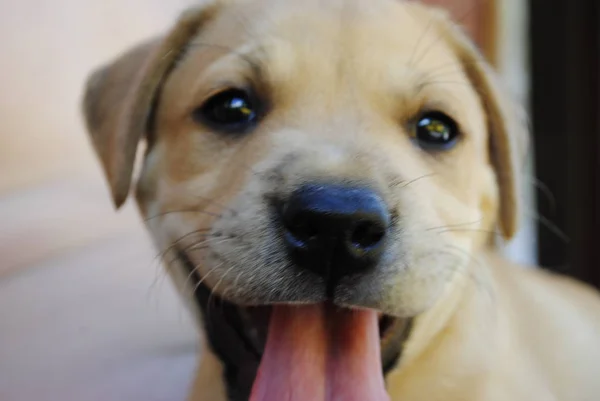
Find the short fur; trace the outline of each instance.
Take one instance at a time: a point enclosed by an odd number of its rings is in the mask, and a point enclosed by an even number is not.
[[[237,304],[250,305],[278,302],[323,302],[325,284],[320,278],[290,266],[279,238],[271,227],[265,198],[282,197],[309,180],[364,182],[377,189],[391,207],[398,223],[390,253],[376,271],[345,279],[337,288],[333,300],[341,305],[370,307],[401,319],[415,318],[400,361],[385,379],[392,400],[454,401],[537,400],[590,401],[600,399],[600,346],[600,298],[594,290],[569,279],[513,265],[498,254],[496,227],[507,240],[517,231],[519,175],[527,134],[517,110],[502,93],[492,71],[472,45],[444,13],[413,3],[388,0],[342,0],[290,2],[281,0],[221,1],[186,13],[169,34],[134,49],[92,76],[86,92],[84,109],[93,142],[107,176],[117,207],[127,198],[138,142],[147,137],[147,151],[137,186],[137,200],[158,248],[166,253],[167,268],[197,315],[187,274],[169,251],[186,246],[199,274],[215,294]],[[211,95],[227,86],[252,86],[268,103],[267,115],[254,131],[241,137],[219,134],[191,119],[191,113]],[[411,140],[411,123],[421,110],[437,107],[456,118],[465,136],[455,149],[436,155],[419,150]],[[190,400],[225,400],[221,362],[208,349],[202,360]]]

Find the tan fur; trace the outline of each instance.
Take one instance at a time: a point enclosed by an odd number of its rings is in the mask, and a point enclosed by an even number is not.
[[[158,248],[167,251],[174,244],[200,248],[188,252],[212,292],[239,304],[324,301],[324,283],[319,278],[265,258],[265,254],[285,257],[283,247],[270,226],[265,197],[288,195],[295,187],[309,180],[336,180],[370,183],[401,218],[402,230],[394,234],[393,258],[374,272],[341,281],[333,300],[341,305],[371,307],[401,318],[417,316],[399,365],[386,378],[392,400],[454,401],[537,400],[591,401],[600,398],[600,382],[596,378],[600,357],[600,296],[583,285],[538,271],[511,266],[491,245],[497,226],[508,240],[517,230],[519,170],[526,135],[517,111],[502,95],[491,69],[444,14],[415,4],[385,0],[320,1],[240,0],[213,4],[210,14],[198,9],[187,14],[166,39],[131,53],[105,69],[101,76],[126,78],[128,85],[93,78],[86,97],[88,123],[118,206],[128,193],[136,144],[147,133],[151,138],[138,184],[137,199]],[[221,88],[252,85],[269,102],[269,111],[253,132],[237,137],[216,133],[191,118],[191,112]],[[441,109],[458,120],[465,137],[455,149],[435,156],[417,149],[411,141],[411,121],[423,108]],[[217,360],[209,353],[201,365],[191,400],[225,400]],[[191,290],[182,268],[173,261],[168,269],[187,297]],[[207,240],[185,234],[205,228],[213,235]],[[157,105],[152,121],[148,121],[152,103]]]

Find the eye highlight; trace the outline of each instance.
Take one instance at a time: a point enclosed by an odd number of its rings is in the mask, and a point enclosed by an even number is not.
[[[254,126],[258,118],[258,101],[248,92],[241,89],[227,89],[212,96],[201,106],[193,111],[192,116],[196,122],[207,125],[211,128],[227,132],[242,133]]]
[[[457,123],[451,118],[442,112],[436,111],[423,113],[418,119],[414,128],[413,138],[420,147],[426,150],[438,151],[449,150],[458,142],[459,132]]]

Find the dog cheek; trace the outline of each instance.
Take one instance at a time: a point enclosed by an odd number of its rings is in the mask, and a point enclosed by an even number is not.
[[[427,254],[419,255],[415,255],[408,257],[404,268],[396,276],[392,282],[393,286],[386,301],[395,307],[396,313],[402,316],[414,316],[423,312],[430,308],[441,294],[445,283],[448,279],[446,270],[441,267],[445,264],[445,260],[437,260],[437,252],[428,252]]]
[[[448,222],[440,219],[439,215],[430,209],[428,214],[423,209],[420,218],[415,217],[416,213],[409,214],[404,219],[398,241],[401,245],[393,263],[394,271],[389,273],[382,292],[383,296],[384,309],[392,314],[404,317],[415,316],[428,310],[442,297],[448,287],[455,279],[457,275],[463,275],[469,260],[468,256],[473,248],[472,235],[461,232],[438,232],[435,228],[443,228]],[[473,221],[463,214],[473,209],[463,208],[460,221]]]

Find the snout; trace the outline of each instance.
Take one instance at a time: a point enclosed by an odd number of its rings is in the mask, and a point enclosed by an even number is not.
[[[391,218],[387,205],[379,194],[370,188],[337,184],[324,184],[317,183],[304,185],[297,189],[284,201],[278,218],[281,231],[290,259],[299,267],[310,271],[324,278],[329,288],[345,276],[369,271],[377,265],[385,251]]]

